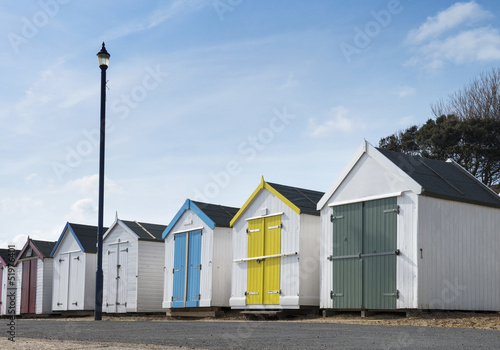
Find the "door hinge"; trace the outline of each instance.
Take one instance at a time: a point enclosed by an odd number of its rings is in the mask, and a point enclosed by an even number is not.
[[[333,261],[333,255],[331,255],[327,257],[327,260],[332,261]]]
[[[268,227],[268,229],[272,229],[281,228],[283,227],[283,223],[280,223],[280,225],[272,226]]]
[[[202,269],[202,265],[201,264],[198,266],[193,268],[193,269],[197,269],[201,270]]]
[[[383,296],[396,297],[396,299],[399,299],[399,290],[395,290],[397,291],[394,293],[383,293]]]
[[[64,304],[59,302],[58,301],[57,306],[60,306]]]
[[[259,232],[261,230],[259,229],[255,229],[249,230],[247,227],[246,231],[247,235],[249,233],[255,232]]]
[[[80,260],[78,255],[75,259],[74,257],[74,260]]]
[[[335,297],[342,297],[345,295],[342,293],[334,293],[332,290],[330,293],[330,298],[333,299]]]
[[[77,306],[77,302],[75,302],[73,303],[71,304]]]
[[[331,214],[330,219],[332,223],[334,220],[342,219],[345,217],[342,215],[338,216],[334,216],[334,214]]]
[[[66,261],[63,259],[59,259],[59,262]]]
[[[281,290],[277,290],[279,291],[267,291],[267,294],[280,294],[281,296]]]
[[[395,213],[400,214],[400,207],[398,204],[397,207],[393,209],[388,209],[383,211],[384,213],[388,213],[397,212]]]
[[[257,292],[245,292],[245,295],[259,295],[259,293]]]
[[[176,297],[173,297],[172,295],[171,299],[172,303],[174,300],[178,300],[180,298]]]
[[[193,296],[193,299],[197,299],[200,300],[201,298],[201,294],[196,295],[198,296]]]

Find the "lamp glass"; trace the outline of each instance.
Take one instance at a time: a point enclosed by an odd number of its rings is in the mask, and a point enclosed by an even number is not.
[[[106,53],[100,53],[98,54],[97,54],[99,65],[100,66],[108,66],[109,64],[109,59],[110,55]]]

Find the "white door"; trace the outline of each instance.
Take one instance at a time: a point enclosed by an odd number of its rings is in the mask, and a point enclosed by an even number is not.
[[[84,306],[84,297],[83,299],[84,291],[84,277],[85,279],[84,270],[84,254],[79,252],[69,254],[69,274],[68,297],[68,310],[82,310]]]
[[[117,285],[117,273],[118,255],[117,253],[118,249],[118,245],[110,245],[107,251],[107,270],[105,276],[106,299],[103,304],[103,308],[109,313],[116,313],[117,291],[116,287]]]
[[[127,313],[127,287],[128,265],[128,261],[129,243],[123,243],[118,245],[117,279],[116,290],[117,288],[117,313]]]
[[[69,254],[59,254],[54,261],[54,271],[53,302],[52,309],[55,311],[68,311],[68,280]]]

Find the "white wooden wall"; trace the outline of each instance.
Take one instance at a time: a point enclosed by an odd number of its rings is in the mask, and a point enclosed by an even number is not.
[[[97,254],[93,253],[85,253],[85,280],[84,303],[84,310],[95,310],[95,286],[96,282],[97,260]]]
[[[284,254],[298,252],[297,256],[281,257],[281,292],[279,305],[246,305],[247,262],[233,262],[232,267],[232,283],[230,303],[232,308],[245,309],[286,308],[290,309],[299,308],[299,282],[300,278],[299,259],[306,259],[305,255],[301,254],[300,247],[300,222],[299,215],[283,202],[266,189],[262,189],[235,223],[233,227],[233,242],[232,244],[233,260],[247,258],[248,242],[248,237],[246,232],[247,224],[246,218],[258,217],[262,216],[262,209],[267,208],[267,215],[283,212],[282,219],[283,227],[281,230],[281,253]]]
[[[164,242],[162,241],[155,242],[145,241],[139,241],[138,248],[138,255],[140,263],[138,265],[139,271],[138,269],[137,288],[138,292],[137,312],[162,312],[167,310],[162,308],[163,292],[163,267],[165,256]]]
[[[213,234],[213,250],[212,259],[209,263],[208,268],[211,272],[212,276],[212,297],[211,306],[224,307],[230,307],[229,301],[231,294],[231,286],[232,248],[232,239],[233,231],[231,228],[221,227],[215,227]]]
[[[37,263],[37,281],[36,304],[36,314],[43,314],[50,313],[52,309],[53,273],[53,258],[46,258],[42,261],[40,258]]]
[[[1,267],[3,270],[2,279],[0,282],[0,287],[2,290],[1,294],[0,315],[5,315],[7,310],[7,284],[8,278],[7,280],[8,271],[8,267],[2,265]]]
[[[18,262],[16,266],[16,281],[17,285],[16,300],[16,315],[20,315],[21,300],[22,282],[22,262]]]
[[[320,217],[315,215],[301,214],[300,217],[300,259],[299,263],[300,269],[300,290],[299,301],[300,305],[319,306],[320,280]]]
[[[481,206],[420,196],[419,201],[418,227],[419,231],[418,247],[422,249],[422,258],[418,259],[419,265],[418,307],[424,309],[469,310],[500,311],[500,210]]]

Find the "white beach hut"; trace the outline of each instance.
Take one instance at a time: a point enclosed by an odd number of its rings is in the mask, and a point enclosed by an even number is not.
[[[163,307],[175,309],[184,308],[229,307],[229,301],[231,288],[232,236],[232,230],[229,226],[231,219],[238,212],[238,208],[229,207],[192,201],[188,198],[163,233],[165,241],[165,281]]]
[[[54,259],[53,291],[52,306],[52,311],[73,311],[94,310],[95,304],[95,286],[97,263],[97,227],[72,223],[68,222],[62,232],[51,254]]]
[[[0,284],[0,315],[9,315],[10,298],[8,298],[8,289],[17,289],[17,284],[12,285],[9,283],[15,283],[15,281],[9,280],[9,267],[14,268],[14,277],[15,273],[14,263],[15,259],[19,253],[19,250],[14,250],[12,247],[12,250],[6,249],[0,249]],[[15,313],[15,308],[11,310]]]
[[[500,197],[453,161],[445,162],[378,149],[364,141],[347,166],[318,204],[321,214],[321,309],[376,309],[380,310],[413,309],[488,310],[500,311],[500,260],[498,256],[500,249]]]
[[[164,241],[161,235],[167,226],[117,219],[106,232],[103,239],[103,312],[110,313],[145,312],[159,312],[166,311],[162,308],[163,294],[163,269],[165,257]]]
[[[319,306],[319,241],[320,231],[319,212],[315,206],[324,193],[315,191],[265,182],[264,178],[230,223],[233,228],[233,245],[232,289],[230,303],[233,309],[298,309],[303,306]]]

